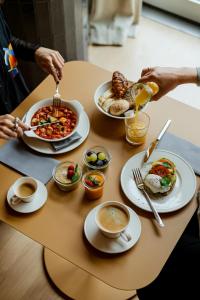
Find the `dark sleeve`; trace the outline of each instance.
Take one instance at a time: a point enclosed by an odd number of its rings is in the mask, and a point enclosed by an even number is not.
[[[35,61],[34,55],[35,51],[41,46],[39,44],[35,44],[27,42],[24,41],[17,38],[13,36],[11,38],[11,43],[15,54],[17,58],[20,58],[24,60],[31,61]]]

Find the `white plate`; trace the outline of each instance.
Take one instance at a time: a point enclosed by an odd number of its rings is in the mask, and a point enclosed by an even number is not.
[[[80,120],[80,116],[83,111],[83,107],[81,103],[77,100],[65,100],[61,99],[61,105],[69,108],[76,114],[77,118],[77,123],[75,127],[72,131],[71,133],[64,137],[55,139],[51,139],[49,140],[41,137],[36,134],[35,133],[33,130],[24,132],[26,133],[24,134],[29,137],[34,137],[40,140],[42,140],[46,142],[55,142],[64,140],[71,136],[77,130],[76,128],[78,127]],[[33,116],[39,109],[47,106],[52,105],[52,98],[47,98],[49,99],[44,99],[37,102],[32,106],[30,108],[27,112],[26,115],[26,124],[30,126],[31,126],[31,121]]]
[[[90,125],[89,119],[85,111],[84,110],[81,114],[79,124],[76,130],[81,136],[81,138],[70,145],[64,148],[57,151],[54,150],[49,142],[42,141],[36,138],[28,137],[24,135],[23,136],[22,138],[25,143],[32,149],[41,153],[54,155],[57,154],[65,153],[72,150],[76,148],[81,144],[82,144],[87,137],[89,133]]]
[[[97,249],[103,252],[112,254],[125,252],[135,245],[139,238],[141,233],[141,224],[140,220],[138,216],[132,209],[127,206],[129,210],[130,214],[130,224],[127,229],[127,231],[131,234],[132,238],[129,242],[125,242],[121,237],[114,239],[108,238],[103,235],[98,228],[95,221],[95,214],[98,207],[97,205],[96,207],[91,210],[87,216],[85,220],[84,227],[84,232],[87,239],[92,246]]]
[[[38,189],[33,200],[31,202],[27,203],[21,201],[19,204],[15,205],[11,204],[11,199],[13,196],[14,195],[13,186],[10,187],[7,194],[7,201],[9,206],[14,210],[21,213],[30,213],[35,211],[39,209],[44,205],[47,200],[48,195],[47,190],[44,184],[38,180],[34,179],[37,181],[38,185]]]
[[[156,149],[151,156],[148,163],[159,159],[165,157],[169,159],[176,164],[177,172],[177,179],[174,187],[172,191],[166,196],[161,196],[153,200],[152,201],[157,211],[160,213],[172,212],[181,208],[191,201],[196,189],[196,178],[193,170],[189,163],[182,158],[176,154],[165,150]],[[121,183],[122,189],[125,194],[129,200],[137,206],[147,211],[151,211],[145,198],[141,191],[137,189],[135,182],[133,178],[132,169],[137,167],[142,169],[142,163],[145,152],[145,150],[132,157],[127,161],[122,170],[121,175]]]
[[[98,86],[95,92],[94,96],[94,100],[95,104],[99,111],[100,111],[104,114],[112,118],[119,119],[123,119],[130,118],[130,114],[127,114],[127,116],[117,116],[113,115],[108,112],[104,111],[100,105],[98,104],[100,95],[101,96],[103,96],[104,92],[105,92],[111,87],[112,81],[107,81]],[[147,109],[148,103],[141,109],[143,111]],[[132,109],[128,111],[125,113],[132,112],[134,115],[134,112]]]

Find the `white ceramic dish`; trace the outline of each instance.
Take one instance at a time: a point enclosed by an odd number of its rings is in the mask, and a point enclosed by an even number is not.
[[[81,138],[76,141],[68,146],[59,150],[55,151],[51,145],[51,143],[46,142],[48,141],[43,141],[33,137],[28,137],[24,135],[23,136],[22,138],[26,145],[37,152],[51,155],[60,154],[68,152],[76,148],[84,142],[87,137],[89,133],[90,128],[90,124],[89,119],[85,111],[84,110],[80,116],[80,121],[78,127],[76,128],[76,132],[78,132],[81,136]],[[25,115],[23,119],[24,121],[25,117]]]
[[[131,233],[132,239],[128,242],[124,241],[122,237],[114,238],[109,238],[104,236],[101,232],[97,226],[95,219],[96,211],[99,207],[97,206],[91,210],[87,216],[85,220],[84,227],[84,232],[87,239],[92,246],[100,251],[107,253],[113,254],[125,252],[135,245],[139,238],[141,234],[141,224],[140,220],[138,216],[131,208],[127,206],[128,209],[130,213],[130,223],[127,229],[127,231]]]
[[[149,163],[150,162],[160,159],[161,157],[165,157],[169,159],[175,163],[177,171],[177,179],[174,187],[172,191],[166,196],[161,196],[155,199],[151,199],[156,210],[160,213],[166,213],[170,212],[175,211],[183,207],[188,203],[189,203],[194,195],[196,188],[196,177],[192,168],[183,158],[174,153],[165,150],[157,149],[152,153]],[[135,182],[133,178],[132,169],[135,168],[140,168],[144,175],[145,164],[142,169],[142,164],[145,151],[133,156],[127,161],[122,170],[121,175],[121,183],[122,189],[125,194],[129,200],[137,206],[147,211],[151,211],[151,210],[144,196],[140,190],[136,186]]]
[[[64,106],[69,107],[77,116],[77,123],[75,127],[72,132],[68,135],[59,139],[46,139],[39,136],[35,134],[36,133],[32,130],[28,131],[25,131],[25,135],[29,137],[34,137],[40,140],[42,140],[48,142],[52,142],[64,140],[71,136],[76,130],[79,124],[80,120],[81,113],[83,112],[83,107],[78,100],[71,100],[69,101],[65,100],[61,100],[61,105]],[[48,98],[50,99],[44,99],[36,103],[30,108],[26,114],[26,124],[30,126],[31,126],[31,120],[34,114],[41,108],[47,106],[52,105],[52,99]]]
[[[103,94],[111,87],[112,83],[112,81],[106,81],[98,86],[95,92],[94,96],[94,100],[95,104],[99,111],[108,116],[112,118],[119,119],[124,119],[132,117],[134,115],[134,111],[135,110],[131,109],[126,112],[125,111],[126,116],[117,116],[113,115],[108,112],[104,111],[101,106],[100,106],[98,102],[99,102],[99,97],[104,95]],[[147,109],[148,103],[147,104],[143,106],[141,110],[143,111]]]
[[[13,197],[14,193],[13,186],[10,187],[7,194],[7,202],[10,207],[14,210],[21,213],[30,213],[35,211],[39,209],[44,205],[47,200],[48,195],[46,187],[43,183],[38,180],[36,180],[38,185],[38,190],[37,190],[35,195],[33,201],[29,202],[22,202],[22,201],[18,204],[17,205],[13,205],[11,202],[11,198]]]

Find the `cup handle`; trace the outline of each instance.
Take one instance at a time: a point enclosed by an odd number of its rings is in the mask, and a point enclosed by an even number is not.
[[[125,230],[121,232],[120,235],[125,242],[129,242],[132,238],[131,234]]]
[[[11,202],[12,205],[16,205],[20,203],[22,200],[18,197],[15,195],[13,195],[10,202]]]

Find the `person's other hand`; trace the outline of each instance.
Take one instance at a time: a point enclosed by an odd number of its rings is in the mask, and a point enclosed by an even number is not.
[[[17,118],[16,118],[11,115],[7,114],[5,115],[1,115],[0,118],[0,138],[4,139],[8,139],[20,137],[23,135],[23,131],[25,130],[29,130],[29,126],[27,125]]]
[[[57,51],[50,49],[42,47],[39,47],[35,52],[35,60],[41,69],[47,73],[51,74],[53,76],[56,83],[63,78],[62,77],[62,69],[64,65],[64,60],[60,53]]]
[[[155,100],[159,99],[173,89],[178,85],[180,84],[179,78],[180,74],[180,69],[175,68],[161,67],[156,67],[152,68],[147,68],[142,70],[141,77],[138,81],[143,83],[148,82],[152,82],[150,81],[157,83],[159,87],[159,92],[151,99]]]

